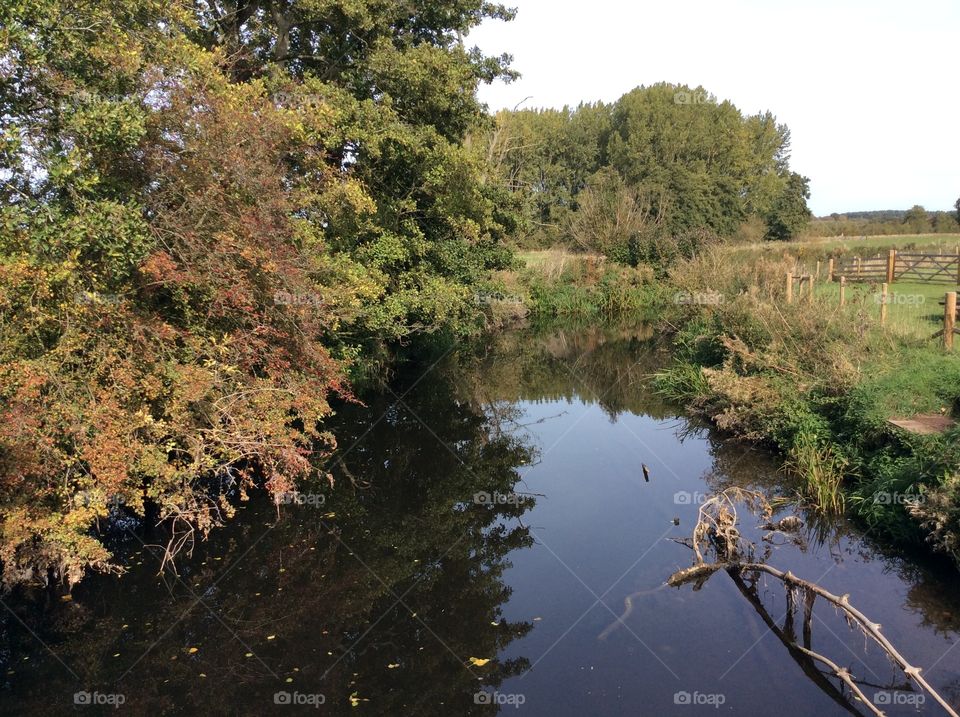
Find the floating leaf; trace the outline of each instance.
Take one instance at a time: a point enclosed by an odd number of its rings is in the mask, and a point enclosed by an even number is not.
[[[266,639],[269,640],[267,641],[274,640],[276,637],[276,635],[268,635]]]
[[[401,665],[398,663],[391,663],[387,665],[388,670],[389,669],[394,669],[399,667]]]
[[[470,663],[475,666],[481,667],[485,665],[492,660],[488,658],[482,658],[470,657],[469,660]]]
[[[191,647],[186,651],[190,654],[193,654],[197,652],[198,652],[199,648],[195,647]]]

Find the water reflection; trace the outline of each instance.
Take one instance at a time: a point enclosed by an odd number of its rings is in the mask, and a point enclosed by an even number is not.
[[[766,633],[784,631],[782,594],[716,579],[697,592],[654,589],[690,556],[669,538],[688,535],[697,511],[693,497],[736,485],[785,497],[793,488],[766,454],[724,439],[681,415],[649,389],[649,377],[667,358],[649,327],[587,327],[517,331],[403,367],[388,385],[364,395],[365,405],[341,406],[337,418],[338,454],[306,494],[320,497],[280,510],[257,498],[241,505],[236,518],[178,564],[179,575],[158,576],[154,535],[127,538],[128,575],[84,581],[68,603],[48,594],[8,597],[0,628],[0,664],[6,676],[0,699],[2,714],[61,714],[73,709],[76,691],[123,694],[127,714],[252,714],[493,715],[501,706],[485,702],[484,694],[523,695],[522,714],[674,714],[678,708],[670,697],[679,690],[723,691],[733,712],[758,713],[757,705],[777,704],[780,715],[845,712],[826,686]],[[931,665],[957,637],[960,588],[953,573],[908,557],[884,554],[849,523],[807,514],[803,544],[779,547],[781,565],[811,578],[824,574],[829,589],[866,595],[858,607],[885,624],[894,644],[905,644],[917,663]],[[957,659],[947,655],[937,667],[937,686],[956,698]],[[631,595],[639,595],[622,628],[602,635]],[[323,704],[277,705],[285,697],[323,695]]]

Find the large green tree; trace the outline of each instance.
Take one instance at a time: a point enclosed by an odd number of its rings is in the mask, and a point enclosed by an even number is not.
[[[745,117],[731,102],[719,102],[703,89],[663,83],[630,91],[613,104],[581,105],[575,109],[501,111],[495,128],[487,136],[488,153],[522,203],[527,233],[534,243],[551,244],[564,241],[582,221],[575,216],[582,204],[580,195],[598,171],[616,170],[629,192],[653,202],[652,220],[658,232],[675,236],[702,229],[729,237],[747,220],[773,220],[778,226],[769,232],[768,238],[781,238],[796,231],[800,226],[783,212],[802,214],[793,204],[806,198],[789,171],[790,133],[770,112]],[[595,192],[587,201],[592,210],[597,207]],[[617,243],[601,239],[600,244]]]
[[[109,553],[96,530],[120,512],[169,525],[172,552],[232,514],[235,499],[262,482],[276,497],[316,471],[336,440],[323,429],[333,395],[350,397],[345,375],[374,346],[428,331],[464,332],[476,325],[471,283],[510,258],[502,243],[515,221],[498,182],[485,181],[485,157],[461,142],[464,132],[486,120],[474,93],[479,82],[510,76],[506,58],[488,58],[462,47],[458,37],[486,17],[510,17],[507,9],[479,2],[397,4],[362,0],[185,5],[174,0],[87,2],[13,0],[0,7],[0,554],[5,580],[61,578],[74,583],[89,566],[111,570]]]

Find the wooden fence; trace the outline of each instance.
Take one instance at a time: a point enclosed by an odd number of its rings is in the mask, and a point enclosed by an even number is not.
[[[886,256],[844,258],[838,261],[830,260],[830,279],[835,280],[842,277],[851,282],[892,283],[897,281],[956,285],[960,284],[960,254],[930,254],[901,252],[891,249]]]

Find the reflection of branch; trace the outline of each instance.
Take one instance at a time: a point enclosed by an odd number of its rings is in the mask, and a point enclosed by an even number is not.
[[[803,650],[810,647],[810,620],[812,616],[805,607],[809,604],[812,609],[812,600],[805,601],[804,634],[804,649],[799,645],[778,626],[765,608],[756,592],[755,585],[748,586],[741,575],[735,571],[730,571],[730,576],[739,590],[754,607],[764,622],[775,636],[787,647],[788,651],[804,672],[822,691],[838,704],[853,714],[860,716],[861,714],[842,692],[835,687],[813,663],[810,655],[806,655]],[[792,610],[790,615],[792,619]]]
[[[839,666],[828,658],[820,654],[806,648],[794,644],[795,649],[806,655],[811,659],[819,661],[828,666],[839,679],[843,681],[864,705],[879,717],[883,717],[884,713],[872,704],[853,679],[849,671],[845,668]]]

